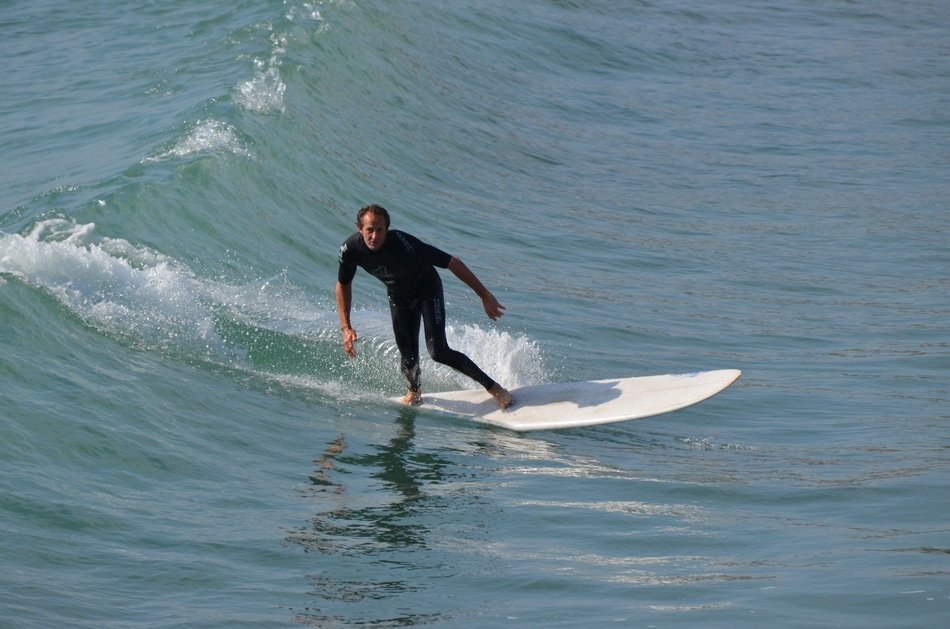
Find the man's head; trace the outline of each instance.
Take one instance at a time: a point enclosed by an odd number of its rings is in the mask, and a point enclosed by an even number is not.
[[[388,211],[380,205],[374,204],[362,208],[358,213],[356,226],[369,250],[376,251],[382,248],[385,243],[390,221],[390,217]]]

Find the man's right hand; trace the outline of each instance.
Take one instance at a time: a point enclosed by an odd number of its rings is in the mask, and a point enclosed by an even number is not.
[[[357,354],[355,347],[355,343],[357,339],[357,333],[352,327],[342,328],[344,350],[350,358],[355,358]]]

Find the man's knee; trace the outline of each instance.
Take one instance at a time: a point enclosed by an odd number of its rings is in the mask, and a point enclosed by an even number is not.
[[[426,346],[429,356],[436,362],[443,364],[447,364],[452,362],[452,356],[454,352],[446,345],[427,341]]]

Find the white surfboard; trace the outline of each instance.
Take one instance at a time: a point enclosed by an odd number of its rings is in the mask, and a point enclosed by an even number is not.
[[[524,386],[511,391],[515,402],[510,409],[500,410],[491,396],[482,389],[424,394],[422,408],[464,417],[516,431],[548,430],[588,426],[639,419],[678,410],[705,400],[731,385],[741,374],[740,370],[730,369],[689,373]]]

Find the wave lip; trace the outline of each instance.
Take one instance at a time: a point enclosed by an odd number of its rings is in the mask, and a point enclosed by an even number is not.
[[[161,352],[185,360],[225,366],[298,388],[302,381],[319,388],[330,382],[354,387],[357,397],[403,386],[396,369],[398,360],[386,313],[360,310],[353,313],[362,338],[360,359],[351,363],[340,349],[335,308],[312,303],[303,292],[288,281],[285,274],[241,284],[201,277],[184,263],[149,248],[120,238],[97,236],[96,225],[59,218],[38,222],[26,235],[0,233],[0,273],[11,275],[54,296],[71,312],[104,335],[121,340],[140,350]],[[540,347],[533,340],[471,325],[450,325],[447,331],[451,343],[509,387],[544,381]],[[425,358],[429,391],[473,386],[466,378]]]
[[[182,158],[198,154],[228,153],[249,158],[253,157],[251,151],[246,148],[241,141],[236,128],[228,123],[209,118],[200,120],[193,126],[188,134],[181,138],[170,148],[160,153],[155,157],[146,158],[143,162],[161,161],[176,158]]]

